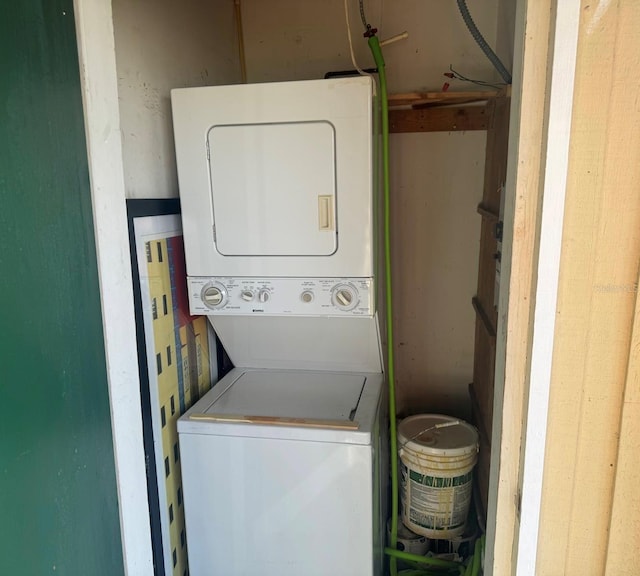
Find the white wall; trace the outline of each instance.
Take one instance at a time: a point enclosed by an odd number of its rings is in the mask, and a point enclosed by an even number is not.
[[[395,344],[399,394],[403,413],[441,412],[469,418],[468,385],[472,380],[475,330],[475,316],[471,302],[477,286],[480,219],[475,209],[481,198],[484,169],[484,152],[486,132],[393,135],[390,140],[392,171],[392,226]]]
[[[472,378],[475,317],[470,301],[476,292],[480,223],[476,208],[482,196],[486,136],[484,132],[392,135],[391,160],[393,190],[394,256],[395,315],[399,411],[443,410],[468,415],[468,385]],[[382,39],[408,30],[410,38],[384,48],[390,91],[440,90],[445,81],[451,82],[451,90],[477,90],[477,86],[449,80],[443,76],[450,64],[468,77],[493,81],[499,77],[473,40],[459,14],[455,0],[367,0],[365,6],[369,23],[378,28]],[[342,0],[243,0],[248,79],[255,82],[318,78],[330,70],[351,69]],[[469,9],[488,42],[495,48],[499,0],[468,0]],[[373,65],[364,37],[356,0],[349,0],[354,45],[358,63],[363,67]]]
[[[342,0],[243,0],[248,78],[254,82],[318,78],[329,70],[352,68],[350,60]],[[442,76],[450,64],[468,77],[494,81],[497,75],[468,32],[459,14],[455,0],[365,0],[366,15],[370,24],[379,29],[379,36],[383,39],[407,30],[410,35],[409,39],[390,46],[385,51],[390,90],[396,92],[420,89],[440,90],[446,78]],[[490,44],[495,45],[499,0],[468,0],[469,8],[475,21]],[[349,0],[354,47],[360,66],[371,66],[372,62],[366,42],[362,36],[362,26],[356,0]],[[451,89],[474,89],[472,85],[453,81]]]
[[[155,198],[176,197],[178,193],[170,104],[170,89],[179,87],[208,85],[238,82],[240,77],[233,11],[233,0],[182,0],[178,3],[170,0],[113,0],[113,10],[126,192],[128,198]]]

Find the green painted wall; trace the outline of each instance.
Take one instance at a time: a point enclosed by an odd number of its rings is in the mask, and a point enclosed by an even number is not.
[[[0,574],[10,576],[57,574],[68,576],[117,576],[123,574],[111,429],[102,332],[98,282],[72,0],[15,0],[3,3],[0,19],[0,530]]]

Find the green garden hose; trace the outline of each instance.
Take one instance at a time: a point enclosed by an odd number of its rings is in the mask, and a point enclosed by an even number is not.
[[[391,489],[391,522],[389,547],[385,549],[385,553],[390,559],[390,576],[398,576],[397,560],[400,559],[420,565],[427,565],[439,570],[439,574],[443,574],[442,569],[454,570],[461,575],[466,571],[462,564],[408,553],[397,550],[398,521],[398,491],[397,430],[393,328],[391,267],[389,146],[388,101],[385,64],[378,38],[372,29],[368,28],[368,43],[377,67],[380,87],[379,93],[381,108],[383,187],[384,213],[384,248],[386,304],[387,372],[389,402]],[[404,572],[403,576],[432,576],[435,572],[421,567]],[[476,556],[479,568],[478,546],[476,546]],[[478,572],[471,572],[476,576]],[[475,561],[472,570],[476,566]]]
[[[385,548],[385,554],[386,554],[393,558],[407,561],[413,563],[427,565],[432,568],[439,569],[439,574],[443,574],[443,569],[461,574],[464,568],[460,563],[441,559],[433,557],[416,555],[391,548]]]
[[[382,149],[383,174],[382,178],[384,206],[384,246],[386,305],[387,365],[387,376],[389,391],[390,444],[391,488],[391,511],[390,548],[395,551],[397,544],[398,520],[398,465],[395,453],[397,444],[397,432],[395,390],[394,350],[393,341],[391,262],[390,223],[390,194],[388,105],[385,64],[380,45],[377,36],[374,34],[369,36],[368,43],[377,67],[380,86],[379,94],[381,105]],[[395,555],[390,555],[391,576],[397,576],[397,563]]]

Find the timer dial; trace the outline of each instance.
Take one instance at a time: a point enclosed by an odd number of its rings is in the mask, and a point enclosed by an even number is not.
[[[341,310],[348,311],[354,309],[357,305],[359,301],[359,297],[357,289],[353,286],[349,284],[341,284],[336,286],[335,286],[332,292],[332,303]]]
[[[216,284],[209,284],[202,289],[201,296],[202,301],[209,309],[216,309],[221,307],[225,303],[226,295],[226,289],[222,285]]]

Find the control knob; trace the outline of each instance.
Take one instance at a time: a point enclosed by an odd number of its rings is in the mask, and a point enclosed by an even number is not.
[[[354,286],[346,284],[335,286],[332,293],[332,303],[341,310],[348,311],[356,307],[358,303],[358,292]]]
[[[204,287],[201,293],[201,297],[202,301],[208,308],[213,309],[219,308],[224,302],[226,294],[226,290],[222,286],[213,284],[215,285],[208,285]]]

